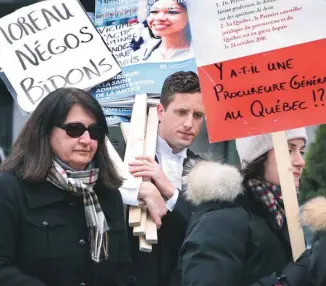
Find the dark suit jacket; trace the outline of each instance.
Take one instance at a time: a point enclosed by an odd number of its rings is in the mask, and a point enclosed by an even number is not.
[[[138,237],[134,237],[132,233],[132,228],[129,228],[129,236],[131,247],[131,257],[134,267],[137,284],[137,286],[166,286],[170,285],[176,286],[179,284],[176,273],[179,251],[184,239],[188,223],[191,216],[192,207],[188,201],[184,198],[185,187],[183,187],[180,193],[173,212],[170,212],[163,218],[161,227],[158,231],[158,244],[154,245],[151,253],[147,253],[139,251],[139,241]],[[184,161],[183,177],[192,159],[200,159],[199,155],[195,155],[192,151],[188,150],[187,157]]]

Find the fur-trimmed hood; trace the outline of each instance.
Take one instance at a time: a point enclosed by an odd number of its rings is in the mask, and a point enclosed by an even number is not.
[[[320,196],[313,199],[312,199],[306,203],[304,205],[301,211],[301,220],[303,225],[307,226],[313,231],[326,231],[326,197],[324,197]]]
[[[195,205],[198,205],[204,202],[215,201],[232,202],[240,195],[244,193],[244,190],[242,184],[243,179],[240,173],[236,167],[229,165],[211,161],[203,161],[205,160],[196,162],[189,172],[184,178],[184,182],[187,186],[187,190],[186,195],[187,199]]]

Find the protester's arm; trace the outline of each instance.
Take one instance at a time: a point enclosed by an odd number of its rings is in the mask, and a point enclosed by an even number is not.
[[[247,217],[245,212],[240,209],[227,209],[229,210],[215,211],[204,214],[198,219],[194,217],[189,226],[185,240],[180,251],[180,260],[182,268],[182,286],[203,286],[220,285],[227,286],[242,285],[242,280],[246,255],[246,245],[248,236]]]
[[[19,216],[20,208],[18,203],[18,199],[15,195],[16,193],[14,189],[16,187],[14,181],[8,175],[0,175],[0,286],[45,286],[45,284],[37,279],[24,274],[15,266],[16,246],[19,242],[20,214]]]

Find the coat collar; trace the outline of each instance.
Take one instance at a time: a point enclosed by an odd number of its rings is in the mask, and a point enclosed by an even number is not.
[[[308,227],[314,232],[321,232],[319,231],[325,232],[326,230],[326,197],[322,196],[319,196],[312,199],[305,203],[301,210],[301,218],[302,224]]]
[[[186,198],[194,205],[199,205],[202,203],[213,201],[226,202],[232,202],[236,200],[236,198],[244,194],[244,189],[242,185],[243,178],[238,170],[233,166],[211,161],[197,160],[190,160],[187,166],[188,170],[184,177],[184,182],[187,186]]]
[[[186,153],[186,157],[183,162],[183,166],[184,168],[189,164],[191,160],[201,160],[201,157],[198,155],[197,155],[192,151],[188,148],[187,147]],[[157,153],[155,156],[155,161],[158,163]],[[185,174],[184,172],[183,175]],[[185,170],[184,171],[185,173]]]
[[[187,152],[188,148],[186,148],[177,153],[173,153],[172,149],[164,139],[162,139],[158,134],[157,143],[157,148],[156,152],[160,154],[164,154],[171,157],[175,156],[183,159],[187,158]]]

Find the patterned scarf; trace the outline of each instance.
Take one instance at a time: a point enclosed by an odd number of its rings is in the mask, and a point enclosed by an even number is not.
[[[55,158],[47,176],[47,180],[59,188],[72,192],[77,195],[82,195],[83,197],[84,206],[86,221],[89,232],[90,247],[92,260],[99,263],[104,257],[105,261],[108,257],[108,245],[109,241],[108,232],[109,228],[105,217],[93,188],[98,178],[99,170],[98,168],[92,168],[82,171],[76,171],[72,169],[57,158]]]
[[[285,219],[285,213],[283,207],[283,202],[281,192],[281,188],[273,184],[266,182],[262,182],[255,179],[250,179],[247,183],[249,189],[254,196],[263,206],[267,210],[270,215],[269,220],[275,230],[281,230],[283,226]]]

